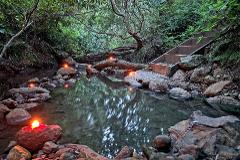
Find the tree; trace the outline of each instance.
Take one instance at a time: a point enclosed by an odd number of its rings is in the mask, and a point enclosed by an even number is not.
[[[22,27],[20,31],[15,34],[15,35],[11,37],[9,41],[5,44],[1,52],[0,57],[0,58],[4,58],[3,57],[5,54],[7,50],[11,45],[17,37],[18,37],[27,29],[33,24],[34,20],[34,14],[38,7],[39,1],[40,0],[35,0],[35,2],[32,8],[29,12],[27,12],[25,16],[25,20]]]

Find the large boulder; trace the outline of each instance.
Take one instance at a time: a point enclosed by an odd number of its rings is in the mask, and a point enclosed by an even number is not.
[[[55,141],[59,140],[62,134],[62,130],[60,126],[56,125],[47,125],[41,124],[39,127],[35,128],[32,129],[31,126],[27,126],[18,131],[16,135],[16,140],[18,144],[31,151],[35,151],[41,149],[43,146],[45,142],[50,141],[57,142]]]
[[[200,150],[205,156],[209,158],[214,157],[219,154],[219,150],[217,148],[218,145],[222,145],[227,146],[232,148],[236,148],[240,139],[239,128],[239,119],[234,116],[225,116],[217,118],[212,118],[204,115],[199,111],[195,111],[188,120],[184,120],[169,128],[169,132],[172,140],[174,141],[173,146],[173,150],[178,151],[183,150],[190,145],[195,145],[195,148]]]
[[[22,147],[18,145],[16,146],[15,146],[12,148],[7,156],[7,160],[30,160],[31,158],[31,153],[29,151]]]
[[[187,91],[181,88],[177,87],[176,88],[172,88],[169,92],[170,97],[177,100],[186,100],[191,98],[191,94]]]
[[[214,96],[218,94],[218,93],[222,91],[225,86],[231,83],[231,81],[227,81],[229,80],[225,81],[220,81],[211,85],[204,91],[204,95],[207,96]]]
[[[181,62],[179,63],[179,67],[184,70],[190,70],[197,67],[203,63],[205,59],[203,55],[188,55],[190,56],[183,57],[181,58]]]
[[[141,70],[136,71],[131,73],[133,74],[125,76],[124,81],[132,86],[136,87],[147,86],[152,90],[157,91],[163,91],[165,92],[168,88],[168,78],[159,74],[149,71]]]
[[[31,115],[24,109],[20,108],[16,108],[14,109],[6,115],[6,119],[8,124],[11,125],[17,125],[22,124],[27,121],[31,118]]]

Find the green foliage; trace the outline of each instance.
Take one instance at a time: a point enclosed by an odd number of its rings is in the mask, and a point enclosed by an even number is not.
[[[213,30],[222,28],[220,33],[226,33],[215,46],[213,55],[219,57],[230,57],[231,61],[238,61],[238,56],[234,50],[239,50],[239,32],[240,14],[239,16],[240,5],[238,0],[160,0],[139,0],[136,6],[131,7],[129,15],[135,13],[139,15],[138,8],[144,16],[144,21],[143,28],[140,33],[141,37],[147,42],[146,47],[137,55],[135,60],[143,61],[150,59],[158,54],[152,51],[154,47],[163,52],[173,47],[192,36],[196,32]],[[114,48],[135,43],[134,38],[119,38],[129,36],[123,23],[122,18],[115,15],[112,10],[109,0],[83,0],[79,1],[73,0],[40,0],[39,6],[34,16],[35,21],[31,28],[20,38],[28,43],[36,37],[47,42],[53,46],[71,53],[76,53],[81,55],[93,52],[102,52]],[[24,17],[34,4],[34,0],[1,0],[0,5],[0,47],[14,34],[20,29],[24,22]],[[132,28],[136,28],[139,24],[137,20],[139,17],[135,15],[130,18]],[[221,55],[226,52],[227,55]],[[224,46],[224,50],[220,46]],[[118,4],[122,1],[117,1]],[[220,60],[223,58],[216,58]]]

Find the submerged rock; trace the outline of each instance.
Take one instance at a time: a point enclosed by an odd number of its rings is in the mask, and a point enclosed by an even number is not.
[[[8,160],[30,160],[31,158],[31,153],[29,151],[22,147],[18,145],[14,147],[10,150],[10,151],[7,157]]]
[[[214,96],[218,94],[218,93],[222,91],[225,86],[231,83],[231,81],[221,81],[216,83],[215,83],[211,85],[204,91],[204,95],[207,96]]]
[[[17,132],[16,136],[16,140],[18,144],[30,150],[30,151],[34,151],[38,150],[42,148],[45,142],[50,141],[56,142],[60,138],[62,134],[62,130],[60,126],[56,125],[40,125],[39,127],[32,129],[31,126],[27,126],[22,128],[21,130]]]
[[[31,118],[31,115],[24,109],[20,108],[16,108],[14,109],[6,115],[6,119],[8,124],[11,125],[17,125],[21,124],[25,122]]]
[[[178,100],[186,100],[191,98],[191,94],[187,91],[181,88],[177,87],[178,88],[173,88],[169,91],[171,99],[172,98]]]

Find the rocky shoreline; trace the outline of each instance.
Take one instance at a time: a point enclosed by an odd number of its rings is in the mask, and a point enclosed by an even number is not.
[[[190,118],[177,124],[169,129],[169,135],[159,135],[153,141],[153,147],[142,146],[142,153],[137,153],[130,147],[124,147],[114,159],[177,159],[181,160],[200,159],[217,159],[219,160],[239,158],[240,148],[239,144],[240,142],[239,118],[232,116],[228,116],[217,118],[206,117],[197,111],[192,114]],[[240,114],[240,96],[239,85],[234,80],[231,73],[227,72],[215,63],[203,63],[204,59],[201,55],[195,55],[179,64],[179,68],[171,78],[162,76],[147,69],[135,71],[133,75],[125,75],[123,81],[133,87],[148,89],[155,92],[166,93],[172,98],[178,100],[187,100],[200,97],[205,97],[205,101],[213,107],[219,108],[219,106],[224,105],[221,109],[228,112],[234,111],[234,114]],[[72,86],[89,65],[76,63],[72,58],[68,58],[63,61],[64,65],[58,70],[56,75],[51,78],[46,77],[41,79],[35,78],[31,79],[17,88],[13,88],[8,91],[8,97],[0,101],[0,115],[1,123],[6,123],[9,125],[16,125],[23,124],[31,119],[30,111],[38,107],[41,103],[51,98],[51,91],[60,86],[67,88]],[[62,134],[61,127],[58,125],[57,136],[44,139],[39,137],[33,141],[28,139],[29,144],[23,144],[27,140],[20,141],[16,136],[16,141],[12,142],[3,155],[2,159],[16,160],[21,158],[38,160],[45,159],[90,159],[94,160],[101,159],[108,159],[96,153],[86,146],[77,144],[67,144],[61,145],[57,143]],[[42,140],[36,148],[32,149],[28,147],[34,144],[38,139]],[[50,129],[53,125],[49,125]]]

